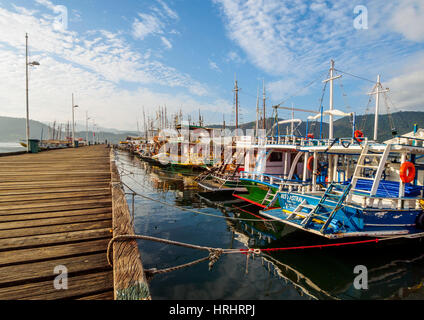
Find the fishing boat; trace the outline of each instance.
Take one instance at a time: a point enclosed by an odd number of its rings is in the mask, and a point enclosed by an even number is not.
[[[312,183],[309,190],[302,191],[298,190],[277,192],[273,199],[278,201],[279,208],[266,208],[260,212],[266,216],[304,230],[330,238],[355,237],[383,237],[420,234],[424,232],[423,196],[424,166],[416,161],[424,156],[424,138],[416,137],[412,143],[403,143],[409,139],[396,143],[377,143],[366,139],[360,143],[353,144],[346,148],[340,143],[334,144],[327,151],[326,147],[305,147],[300,151],[306,154],[313,153],[312,159],[325,156],[324,151],[328,152],[327,157],[333,160],[328,168],[327,183],[319,184],[316,179],[319,171],[317,161],[314,161]],[[420,130],[419,134],[424,135],[424,131]]]
[[[424,175],[424,167],[418,160],[424,156],[424,131],[416,129],[405,136],[397,136],[385,142],[378,142],[377,136],[379,107],[378,102],[378,95],[384,92],[379,77],[373,92],[377,95],[374,132],[374,137],[371,141],[360,131],[355,129],[352,138],[334,138],[332,134],[332,118],[330,122],[330,135],[326,142],[321,139],[312,139],[298,149],[305,160],[304,164],[309,169],[310,183],[299,188],[286,188],[286,181],[280,181],[275,176],[262,173],[256,174],[253,179],[250,172],[242,173],[243,178],[256,182],[265,181],[273,188],[268,189],[261,214],[265,216],[311,233],[333,239],[352,237],[374,237],[383,238],[400,237],[407,238],[422,237],[424,233],[423,193]],[[305,169],[303,179],[307,177]],[[291,171],[295,169],[292,164]]]

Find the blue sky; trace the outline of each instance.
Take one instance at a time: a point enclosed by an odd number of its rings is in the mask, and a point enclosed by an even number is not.
[[[101,126],[122,129],[134,129],[144,107],[152,117],[158,105],[167,106],[169,114],[180,110],[196,119],[199,108],[208,123],[220,123],[224,114],[228,124],[233,118],[233,90],[235,74],[242,89],[239,96],[242,115],[240,121],[254,121],[257,89],[264,79],[267,93],[268,116],[271,116],[270,106],[285,100],[285,105],[317,110],[330,60],[335,58],[336,68],[374,81],[379,73],[382,77],[383,86],[390,88],[395,110],[423,110],[424,98],[421,93],[424,82],[424,3],[418,0],[374,1],[365,2],[368,14],[367,29],[356,29],[354,7],[365,3],[360,1],[289,0],[138,0],[108,1],[92,0],[22,0],[10,1],[0,0],[0,70],[6,80],[0,88],[0,115],[25,117],[25,83],[24,54],[25,32],[30,34],[31,58],[40,61],[41,66],[31,70],[30,79],[31,118],[37,120],[67,122],[70,118],[71,93],[74,92],[79,106],[77,121],[84,122],[85,112]],[[372,83],[345,75],[335,83],[335,107],[348,112],[364,113]],[[63,14],[64,7],[67,13],[67,27],[59,23],[58,17]],[[279,117],[288,117],[290,112],[281,111]],[[324,107],[328,109],[328,94],[324,100]],[[308,114],[296,114],[296,117],[305,118]],[[313,85],[301,90],[314,80]],[[382,112],[386,111],[383,103]]]

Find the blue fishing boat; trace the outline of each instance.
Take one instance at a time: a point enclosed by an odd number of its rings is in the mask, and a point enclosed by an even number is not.
[[[374,137],[371,141],[359,130],[355,129],[355,116],[352,114],[352,138],[337,138],[333,136],[332,117],[345,114],[332,108],[332,98],[330,94],[330,109],[312,117],[316,119],[326,114],[330,115],[328,139],[302,138],[300,144],[291,143],[296,152],[293,157],[279,161],[279,167],[283,169],[283,176],[267,173],[268,154],[279,149],[287,149],[287,145],[278,142],[274,145],[265,145],[258,155],[254,170],[242,172],[240,181],[251,187],[252,192],[245,199],[262,207],[261,215],[314,234],[332,239],[350,237],[420,237],[424,235],[423,191],[424,179],[424,167],[420,162],[420,158],[424,157],[424,130],[415,129],[411,133],[380,143],[377,138],[378,118],[378,96],[388,90],[382,88],[379,77],[372,94],[377,95],[376,102]],[[330,71],[330,82],[337,78]],[[334,70],[334,61],[330,70]]]

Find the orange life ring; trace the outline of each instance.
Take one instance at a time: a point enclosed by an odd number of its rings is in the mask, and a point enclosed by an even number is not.
[[[362,139],[364,136],[363,132],[360,130],[355,130],[354,135],[355,138],[359,141],[363,141],[363,139]]]
[[[413,181],[414,180],[416,171],[415,168],[414,164],[408,161],[406,161],[401,165],[399,175],[400,175],[400,179],[405,183],[409,183]]]

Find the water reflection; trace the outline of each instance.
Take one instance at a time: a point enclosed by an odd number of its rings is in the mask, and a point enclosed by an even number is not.
[[[246,262],[246,255],[232,255],[221,258],[210,273],[205,265],[199,265],[155,278],[150,283],[153,299],[359,299],[424,299],[424,251],[420,240],[397,243],[383,243],[327,248],[268,252]],[[330,243],[323,238],[303,232],[280,223],[263,220],[253,206],[232,198],[213,195],[199,190],[191,172],[180,173],[153,166],[124,154],[119,154],[120,160],[119,166],[124,170],[123,180],[138,191],[176,206],[171,207],[141,199],[137,200],[135,232],[201,245],[226,248],[276,248]],[[140,248],[146,267],[167,267],[201,258],[205,253],[153,243],[141,243]],[[352,272],[357,265],[365,265],[368,270],[368,290],[356,290],[352,284],[357,275]],[[225,219],[180,211],[181,207],[198,209],[205,213],[231,218],[254,219],[259,221]]]

